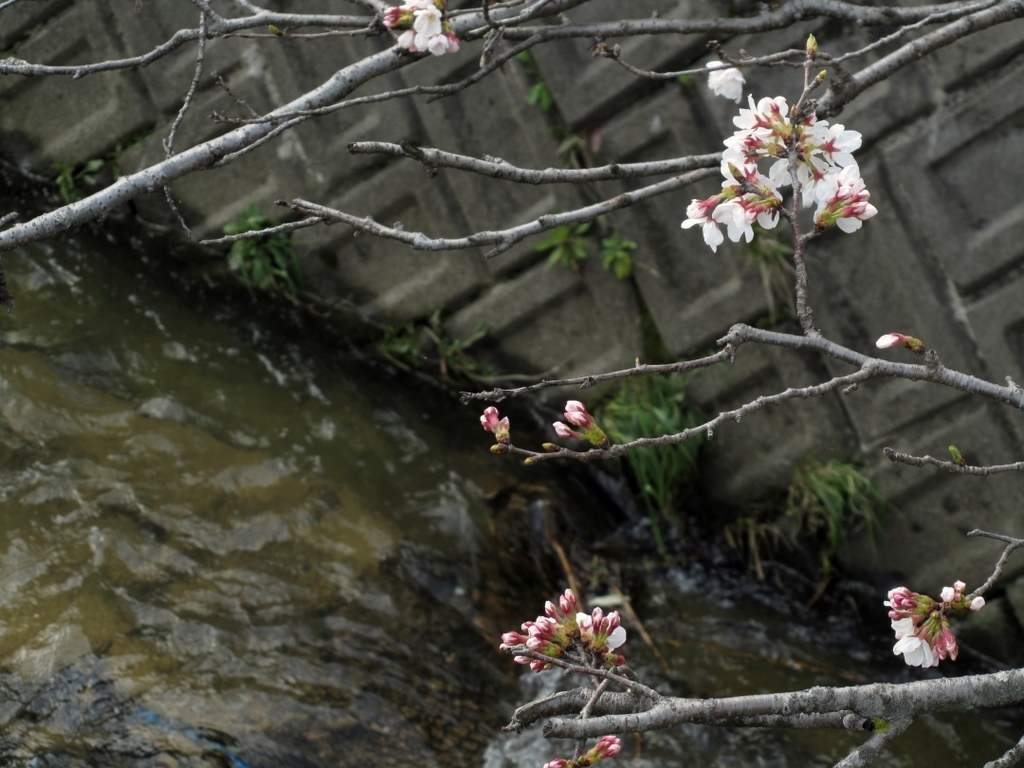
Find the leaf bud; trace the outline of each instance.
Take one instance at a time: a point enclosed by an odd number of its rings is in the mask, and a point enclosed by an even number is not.
[[[948,448],[950,454],[953,462],[959,466],[965,466],[966,462],[961,453],[955,445],[950,445]]]
[[[814,34],[809,34],[806,44],[806,55],[812,59],[816,56],[818,49],[818,44]]]

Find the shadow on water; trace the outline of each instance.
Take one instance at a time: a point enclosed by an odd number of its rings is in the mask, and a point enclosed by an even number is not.
[[[541,577],[554,569],[529,544],[549,520],[542,504],[567,506],[581,491],[488,454],[475,409],[463,408],[445,394],[373,368],[300,322],[280,323],[251,305],[182,285],[157,245],[116,232],[105,238],[83,235],[6,254],[3,261],[19,310],[0,320],[0,700],[0,762],[6,765],[258,766],[536,766],[560,753],[535,730],[514,738],[497,735],[517,700],[559,683],[558,674],[525,675],[495,650],[497,634],[531,615],[558,584]],[[664,675],[635,637],[631,644],[641,671],[674,693],[716,695],[845,683],[895,674],[848,622],[833,625],[788,613],[778,595],[692,566],[652,581],[644,598],[650,628],[678,675]],[[853,737],[686,729],[626,743],[634,765],[823,765],[835,760]],[[920,739],[951,765],[970,764],[978,740],[992,753],[1015,737],[997,718],[967,722],[929,720]],[[591,498],[581,518],[606,529],[609,522]],[[906,749],[887,764],[919,764]]]

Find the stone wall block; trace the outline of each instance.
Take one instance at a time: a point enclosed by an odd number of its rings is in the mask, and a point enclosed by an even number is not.
[[[634,100],[636,94],[658,90],[659,81],[638,79],[613,61],[591,56],[588,49],[591,44],[589,40],[565,40],[534,48],[534,54],[562,115],[573,128],[581,128],[612,112],[616,107]],[[654,71],[663,71],[680,68],[698,57],[705,50],[707,39],[701,36],[658,35],[619,40],[623,59],[635,66]],[[649,18],[656,10],[661,18],[710,18],[724,10],[724,6],[716,2],[693,3],[677,0],[631,0],[628,5],[630,18]],[[622,4],[613,0],[597,0],[572,11],[572,19],[580,23],[608,17],[611,11],[621,12]]]
[[[515,278],[496,284],[450,318],[446,324],[446,330],[455,338],[466,338],[472,335],[480,325],[487,325],[491,334],[497,338],[515,329],[531,322],[532,318],[544,311],[548,305],[559,300],[566,294],[581,289],[581,280],[572,270],[561,268],[550,268],[545,264],[538,264]]]
[[[414,102],[425,132],[424,143],[428,146],[478,157],[498,157],[515,166],[535,169],[558,168],[564,166],[556,151],[560,141],[550,135],[547,120],[536,108],[527,103],[528,85],[518,67],[508,66],[506,75],[488,79],[466,92],[465,98],[449,98],[428,103],[421,99]],[[473,173],[449,169],[440,169],[447,179],[469,228],[465,233],[503,229],[530,221],[544,214],[581,207],[585,203],[574,185],[532,185],[496,180]],[[542,232],[487,263],[497,278],[543,258],[532,246],[548,235]],[[404,160],[415,164],[424,176],[427,170],[413,160]]]
[[[616,211],[608,216],[608,225],[639,245],[632,253],[635,280],[668,351],[676,356],[712,345],[733,323],[752,320],[767,314],[767,302],[759,273],[749,262],[741,247],[727,242],[714,253],[705,245],[698,229],[681,230],[686,208],[692,198],[709,196],[720,189],[721,181],[713,178],[686,189],[654,198],[639,206]],[[602,154],[608,162],[640,162],[716,151],[721,144],[703,126],[684,89],[672,85],[609,121],[602,129]],[[659,181],[665,176],[598,184],[602,199]]]
[[[1024,491],[1016,472],[987,477],[955,476],[932,467],[914,467],[893,463],[878,454],[875,464],[867,470],[890,502],[885,534],[877,546],[872,546],[864,536],[853,537],[841,555],[841,561],[853,573],[891,574],[895,581],[924,591],[936,590],[958,578],[973,586],[980,584],[989,574],[1000,549],[998,543],[966,538],[965,534],[974,527],[1013,536],[1024,536],[1024,518],[1019,514],[1024,501]],[[941,417],[912,425],[893,437],[889,445],[897,451],[948,459],[947,445],[956,444],[970,464],[1002,463],[1019,458],[1019,451],[1000,422],[999,407],[975,402],[966,397],[945,411]],[[1024,564],[1011,562],[1011,571],[1021,573]],[[915,546],[910,542],[927,542],[927,546]],[[957,573],[949,571],[955,561]]]
[[[977,363],[963,325],[956,322],[944,296],[940,296],[903,225],[885,183],[878,161],[867,157],[861,164],[862,173],[879,213],[854,233],[829,232],[808,245],[809,299],[817,326],[827,338],[869,355],[906,363],[920,363],[920,359],[902,348],[879,351],[874,341],[889,331],[915,335],[937,350],[944,364],[959,371],[977,372]],[[842,399],[864,447],[871,446],[919,418],[962,396],[955,390],[922,382],[899,380],[875,380],[862,385],[860,390]],[[827,365],[834,376],[853,372],[852,367],[827,357]]]
[[[62,12],[72,4],[72,0],[38,0],[28,3],[22,2],[4,9],[3,23],[0,27],[0,51],[7,52],[26,38],[38,26]]]
[[[145,129],[155,121],[155,111],[146,96],[137,72],[111,72],[90,75],[76,81],[68,77],[0,78],[0,97],[7,107],[0,115],[0,135],[4,139],[5,153],[18,158],[19,162],[48,175],[52,163],[101,157],[121,139]],[[125,54],[110,31],[99,0],[85,0],[49,21],[18,49],[19,58],[42,64],[68,65],[101,61]]]
[[[1001,384],[1006,383],[1006,378],[1010,376],[1015,383],[1024,385],[1024,278],[1018,275],[967,308],[967,318],[974,333],[980,353],[986,365],[989,380]],[[1024,413],[1003,408],[1003,416],[1024,442]],[[1019,461],[1019,457],[1004,457],[1004,462]],[[1024,390],[1021,394],[1021,406],[1024,407]]]
[[[895,187],[923,238],[960,292],[969,294],[997,278],[1000,273],[1018,264],[1024,254],[1024,208],[1015,180],[1024,172],[1024,91],[1018,87],[1024,71],[1024,61],[1019,60],[995,78],[983,81],[955,106],[944,107],[887,147],[887,161],[894,172]]]
[[[742,505],[783,493],[790,483],[794,466],[807,457],[823,460],[848,459],[856,451],[856,443],[836,394],[823,397],[791,400],[776,407],[770,406],[744,417],[742,425],[729,422],[716,429],[702,462],[700,477],[710,498],[728,505]],[[816,359],[778,348],[744,349],[740,350],[735,366],[721,366],[695,376],[690,391],[708,415],[722,412],[753,401],[760,396],[821,382],[828,375]]]
[[[1001,65],[1024,50],[1024,20],[1018,19],[982,31],[953,43],[943,50],[942,55],[931,60],[931,64],[942,86],[947,90],[960,87],[970,88],[973,79]]]
[[[512,361],[508,368],[520,372],[550,372],[551,376],[570,377],[599,373],[629,367],[641,352],[642,340],[636,305],[630,285],[600,268],[594,258],[586,263],[580,277],[567,268],[538,265],[511,282],[497,285],[479,301],[481,308],[493,306],[494,312],[476,311],[494,331],[486,343],[504,359]],[[547,390],[544,398],[553,403],[572,397],[587,401],[601,390],[593,388],[585,390]],[[475,330],[468,320],[470,307],[449,327]],[[500,313],[504,305],[516,318],[511,324]],[[515,295],[497,292],[510,284]]]
[[[324,273],[325,284],[317,289],[348,297],[361,304],[366,314],[391,319],[407,320],[427,315],[441,306],[452,307],[479,290],[488,278],[480,251],[473,249],[443,252],[418,251],[403,243],[361,235],[357,237],[351,227],[339,224],[304,230],[301,236],[303,252],[311,258],[320,258],[336,265]],[[370,216],[387,226],[400,222],[407,232],[422,232],[432,237],[455,235],[465,227],[445,181],[439,177],[424,184],[421,165],[409,162],[395,162],[367,180],[348,189],[344,195],[325,201],[326,205],[360,216]]]

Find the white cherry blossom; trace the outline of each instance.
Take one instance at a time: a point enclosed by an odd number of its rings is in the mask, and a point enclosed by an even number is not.
[[[414,12],[415,20],[413,24],[413,29],[418,33],[417,38],[428,38],[442,34],[442,15],[440,10],[432,3],[419,8]]]
[[[893,648],[894,655],[903,655],[906,663],[911,666],[930,667],[937,666],[940,660],[931,647],[927,642],[915,636],[906,636],[897,641]]]
[[[708,81],[709,87],[714,94],[732,100],[738,104],[742,96],[745,80],[741,72],[738,68],[733,67],[725,69],[716,69],[709,74]],[[707,64],[710,69],[712,63],[722,66],[720,61]]]

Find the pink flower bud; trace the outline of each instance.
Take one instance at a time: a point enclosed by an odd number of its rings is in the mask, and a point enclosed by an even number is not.
[[[558,437],[565,439],[583,439],[582,435],[574,431],[562,422],[554,422],[553,427]]]
[[[889,333],[879,338],[876,342],[876,347],[880,349],[885,349],[893,347],[902,343],[907,337],[901,334],[895,333]]]
[[[480,418],[480,422],[484,430],[493,433],[499,444],[506,445],[510,444],[510,423],[508,417],[499,418],[499,411],[492,406],[485,409]]]
[[[557,758],[544,764],[544,768],[566,768],[571,764],[566,760],[561,758]]]
[[[398,24],[403,11],[402,7],[396,6],[390,6],[385,12],[383,18],[383,22],[386,27],[392,28]]]
[[[588,760],[588,765],[603,759],[614,757],[621,751],[621,742],[618,736],[612,735],[607,735],[600,738],[593,748],[586,753],[584,759]]]
[[[893,609],[889,614],[890,618],[895,619],[902,617],[915,612],[918,608],[919,600],[921,596],[905,587],[900,587],[890,590],[887,596],[888,600],[883,604]]]
[[[565,616],[570,616],[578,611],[578,605],[576,597],[571,589],[567,589],[559,599],[560,608]]]
[[[956,581],[953,586],[956,591],[963,593],[966,589],[966,584],[962,581]]]
[[[515,646],[525,644],[527,637],[516,632],[512,631],[503,634],[501,637],[503,645],[508,646]]]
[[[899,345],[904,346],[914,352],[920,352],[924,350],[924,345],[922,341],[914,337],[898,333],[889,333],[879,338],[876,342],[876,347],[880,349],[887,349]]]
[[[564,416],[567,421],[574,425],[585,429],[593,426],[593,421],[592,417],[587,411],[584,405],[578,401],[569,401],[566,403]]]
[[[971,602],[969,606],[970,610],[975,612],[979,611],[984,607],[985,603],[985,599],[980,596],[974,598]]]
[[[495,407],[491,406],[486,408],[480,418],[481,425],[485,431],[493,432],[499,421],[499,412]]]
[[[459,48],[459,40],[454,32],[449,31],[445,34],[447,45],[447,53],[453,53],[458,52]]]
[[[956,598],[956,591],[951,587],[946,586],[942,588],[940,595],[942,601],[948,603],[953,602]]]

